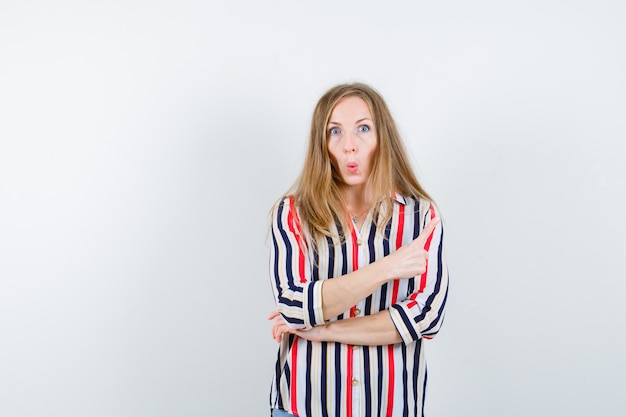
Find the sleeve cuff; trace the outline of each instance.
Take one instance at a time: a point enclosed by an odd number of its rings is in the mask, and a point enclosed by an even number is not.
[[[395,304],[390,307],[389,312],[392,320],[404,344],[409,344],[414,342],[423,336],[416,330],[414,325],[412,325],[410,317],[405,310],[403,305],[399,304]]]
[[[306,296],[304,300],[304,306],[303,304],[305,319],[305,323],[306,327],[311,328],[317,325],[324,324],[325,322],[323,314],[322,301],[322,291],[323,281],[315,281],[310,283],[306,289]]]

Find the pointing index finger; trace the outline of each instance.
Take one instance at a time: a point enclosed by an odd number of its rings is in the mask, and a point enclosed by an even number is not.
[[[420,246],[423,246],[428,238],[433,232],[440,221],[440,217],[434,217],[434,218],[430,220],[428,224],[423,228],[419,235],[415,240],[418,241]]]

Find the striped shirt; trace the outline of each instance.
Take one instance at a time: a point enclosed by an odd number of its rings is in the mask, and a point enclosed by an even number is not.
[[[301,417],[356,417],[423,416],[426,370],[422,340],[432,338],[438,331],[443,321],[448,288],[448,277],[443,248],[443,227],[440,222],[424,244],[429,256],[426,273],[413,278],[390,281],[338,317],[325,318],[332,321],[373,314],[388,309],[403,342],[384,346],[354,346],[332,342],[311,342],[293,335],[284,335],[280,345],[270,395],[270,408],[279,408]],[[272,225],[272,245],[270,251],[270,276],[278,310],[291,328],[310,328],[323,323],[321,281],[344,275],[384,257],[416,238],[427,223],[436,216],[434,207],[429,201],[395,195],[392,216],[383,232],[378,232],[370,214],[359,231],[354,227],[341,243],[334,244],[330,238],[318,244],[317,251],[312,250],[309,237],[303,234],[293,196],[281,201],[273,212]]]

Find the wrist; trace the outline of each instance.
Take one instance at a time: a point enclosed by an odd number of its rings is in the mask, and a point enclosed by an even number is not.
[[[391,254],[382,258],[376,262],[370,265],[378,267],[375,272],[375,276],[380,280],[379,285],[382,285],[396,278],[392,269],[392,263],[390,258]]]
[[[323,342],[334,341],[330,336],[331,332],[329,331],[329,327],[331,323],[326,323],[315,326],[308,330],[300,331],[296,331],[296,335],[303,337],[303,338],[313,342]]]

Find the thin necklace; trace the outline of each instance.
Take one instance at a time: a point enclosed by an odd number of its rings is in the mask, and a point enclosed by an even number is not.
[[[359,222],[360,218],[360,216],[356,214],[350,214],[351,217],[353,222],[356,224]],[[370,210],[367,210],[363,213],[365,214]]]

